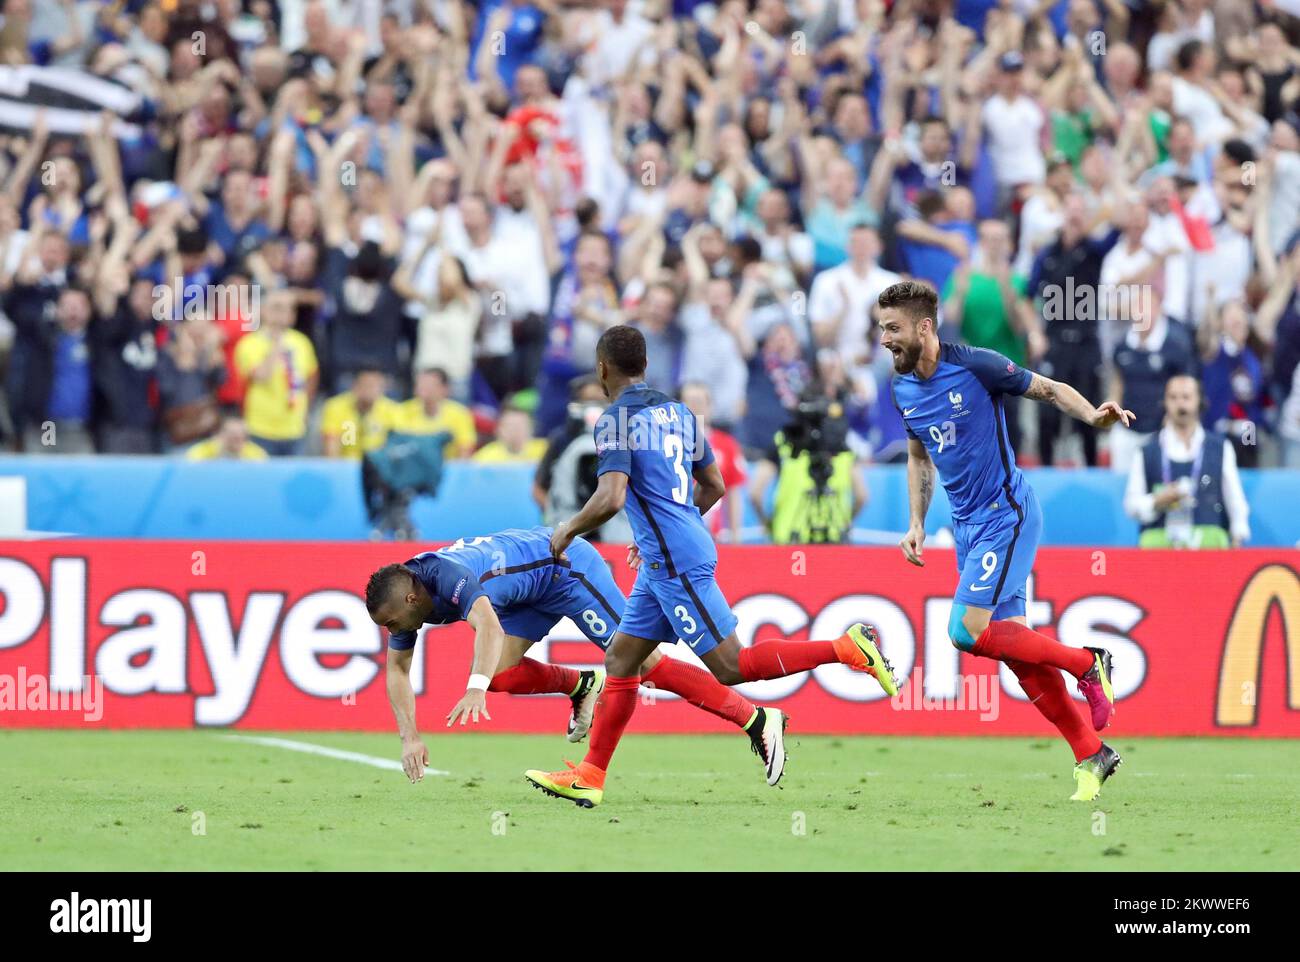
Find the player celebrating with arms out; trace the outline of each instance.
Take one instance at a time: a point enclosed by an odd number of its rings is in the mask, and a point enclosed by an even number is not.
[[[900,545],[908,562],[923,567],[924,520],[933,495],[936,469],[951,501],[960,582],[953,600],[948,631],[957,649],[1008,663],[1033,704],[1069,743],[1076,757],[1074,800],[1091,801],[1120,763],[1120,756],[1095,735],[1109,725],[1114,713],[1110,653],[1104,649],[1069,647],[1028,628],[1025,583],[1031,571],[1042,526],[1042,514],[1034,492],[1018,468],[1008,441],[1001,396],[1012,393],[1048,403],[1096,429],[1129,422],[1133,415],[1109,401],[1096,408],[1070,386],[1022,369],[997,352],[940,342],[936,332],[937,296],[932,287],[908,280],[886,288],[879,297],[881,344],[894,359],[893,399],[905,423],[909,439],[908,476],[910,527]],[[1059,670],[1073,674],[1090,708],[1091,726],[1072,703]]]
[[[583,762],[563,772],[528,771],[524,777],[544,792],[589,808],[601,803],[608,763],[635,708],[640,666],[660,642],[685,641],[723,685],[782,677],[838,661],[873,675],[890,696],[898,691],[890,669],[878,649],[875,628],[857,623],[835,641],[768,641],[743,649],[734,631],[738,622],[713,578],[718,554],[702,517],[724,494],[725,486],[711,450],[689,408],[646,385],[646,342],[636,328],[619,324],[606,330],[597,344],[597,372],[603,391],[613,402],[595,426],[598,485],[589,502],[568,522],[557,526],[550,542],[553,555],[562,563],[577,536],[601,526],[626,505],[640,562],[636,582],[605,658],[608,677],[592,725],[589,749]],[[775,784],[785,767],[784,713],[760,708],[769,784]]]

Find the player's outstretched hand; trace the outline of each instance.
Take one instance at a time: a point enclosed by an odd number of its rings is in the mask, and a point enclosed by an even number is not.
[[[403,739],[403,745],[402,764],[404,772],[412,783],[417,782],[423,778],[424,770],[429,764],[428,749],[420,738],[408,739]]]
[[[486,708],[486,693],[480,689],[470,688],[447,716],[447,728],[458,720],[463,727],[469,719],[478,724],[480,714],[488,721],[491,717]]]
[[[627,566],[636,572],[641,567],[642,561],[638,548],[634,543],[628,545]]]
[[[924,540],[927,535],[923,527],[911,527],[899,543],[907,562],[917,566],[924,566],[925,562],[922,557]]]
[[[1116,403],[1112,401],[1106,401],[1099,406],[1093,419],[1092,426],[1098,428],[1110,427],[1116,423],[1121,423],[1127,428],[1136,416],[1130,411],[1122,408]]]
[[[567,563],[568,559],[566,553],[567,547],[571,544],[573,536],[568,533],[568,522],[561,522],[555,526],[550,543],[551,555],[558,561]]]

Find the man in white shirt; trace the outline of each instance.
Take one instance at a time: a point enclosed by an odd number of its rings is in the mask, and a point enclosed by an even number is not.
[[[1124,500],[1125,512],[1144,527],[1140,546],[1226,547],[1242,545],[1250,539],[1249,507],[1242,488],[1232,443],[1217,432],[1206,432],[1200,422],[1202,396],[1199,382],[1192,375],[1178,375],[1168,380],[1164,399],[1165,427],[1133,458]]]
[[[748,375],[748,366],[736,336],[728,326],[728,314],[736,297],[732,281],[725,277],[713,277],[706,282],[703,299],[687,303],[681,311],[680,320],[686,336],[680,378],[682,382],[698,382],[708,386],[712,399],[713,421],[715,425],[733,433],[737,429],[744,413]]]
[[[995,94],[985,102],[982,113],[987,145],[995,175],[1003,197],[1009,199],[1014,188],[1043,182],[1046,171],[1040,142],[1045,120],[1043,110],[1034,100],[1023,92],[1023,56],[1017,51],[1009,51],[1000,57]]]
[[[848,259],[838,266],[821,272],[814,279],[809,297],[808,316],[818,346],[835,348],[840,354],[851,376],[869,363],[872,355],[871,327],[873,310],[882,290],[901,279],[899,275],[878,266],[876,260],[881,250],[881,243],[875,228],[860,224],[851,229],[848,246]]]
[[[620,198],[621,203],[616,211],[618,232],[626,238],[642,220],[662,221],[666,217],[669,203],[669,192],[667,188],[671,178],[671,169],[662,144],[653,139],[637,144],[625,174],[625,188]]]
[[[522,246],[519,231],[502,230],[495,225],[486,197],[477,193],[463,196],[458,204],[468,241],[465,251],[459,253],[471,280],[485,301],[478,350],[481,369],[499,395],[513,390],[512,355],[515,351],[513,323],[530,313],[544,315],[549,311],[550,289],[540,242],[533,248]]]
[[[642,66],[652,64],[657,56],[653,40],[655,28],[653,24],[638,14],[630,11],[628,0],[607,0],[606,8],[595,13],[582,31],[583,46],[587,51],[584,61],[584,73],[595,87],[624,76],[635,59]]]
[[[1209,91],[1208,82],[1214,71],[1214,49],[1199,39],[1191,39],[1179,48],[1176,58],[1177,74],[1173,81],[1173,113],[1185,117],[1193,124],[1198,149],[1215,144],[1232,134],[1234,126],[1227,118],[1215,97]]]
[[[1136,198],[1128,202],[1120,215],[1122,219],[1122,236],[1102,260],[1100,280],[1105,296],[1099,299],[1098,307],[1102,314],[1100,332],[1103,359],[1108,366],[1115,347],[1128,328],[1131,320],[1123,309],[1131,301],[1131,296],[1148,285],[1163,291],[1165,274],[1163,253],[1148,247],[1146,235],[1151,222],[1146,202]]]
[[[1163,299],[1166,314],[1185,323],[1193,323],[1195,319],[1190,317],[1191,269],[1192,248],[1185,229],[1173,206],[1176,197],[1174,181],[1168,177],[1159,177],[1152,184],[1147,194],[1149,225],[1143,236],[1143,244],[1158,256],[1163,255],[1165,263]]]
[[[415,189],[424,201],[424,205],[412,211],[406,219],[402,258],[403,262],[410,261],[425,248],[430,235],[437,233],[436,241],[412,271],[411,285],[425,298],[434,296],[440,261],[443,250],[458,256],[464,252],[469,244],[459,210],[453,198],[459,173],[455,163],[445,157],[429,161],[421,170]],[[419,317],[424,309],[417,301],[408,305],[407,312],[412,317]]]
[[[814,260],[814,243],[810,236],[793,226],[788,198],[783,190],[774,187],[762,192],[755,208],[761,226],[751,231],[751,236],[760,244],[763,260],[774,265],[779,273],[774,280],[778,287],[785,289],[801,286],[812,271]]]
[[[1060,158],[1054,160],[1047,170],[1044,185],[1032,193],[1023,206],[1020,217],[1020,233],[1015,269],[1018,273],[1028,276],[1032,268],[1034,259],[1040,249],[1055,240],[1063,223],[1065,199],[1075,190],[1074,170],[1068,159]]]

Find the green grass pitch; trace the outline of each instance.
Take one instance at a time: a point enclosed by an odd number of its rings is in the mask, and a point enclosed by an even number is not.
[[[1294,804],[1300,793],[1300,742],[1235,739],[1114,739],[1126,761],[1096,803],[1069,803],[1071,758],[1058,741],[1006,738],[790,737],[791,759],[781,789],[768,789],[745,739],[732,736],[628,736],[618,752],[603,805],[589,812],[533,791],[521,777],[527,767],[556,767],[582,753],[559,737],[469,733],[428,737],[432,765],[451,772],[412,786],[396,771],[228,739],[220,731],[106,732],[0,730],[0,867],[33,870],[665,870],[738,869],[843,870],[1285,870],[1300,863]],[[399,742],[393,734],[285,733],[286,738],[395,760]]]

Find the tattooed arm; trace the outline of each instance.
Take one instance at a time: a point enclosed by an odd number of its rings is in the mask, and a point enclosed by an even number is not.
[[[1050,403],[1063,412],[1095,428],[1105,428],[1119,422],[1127,427],[1134,416],[1132,412],[1124,409],[1115,401],[1106,401],[1096,408],[1075,389],[1069,385],[1034,373],[1029,386],[1023,396],[1038,401]]]
[[[934,494],[937,477],[936,469],[923,443],[915,439],[909,439],[907,470],[910,517],[909,531],[899,543],[905,557],[913,565],[924,566],[922,558],[923,544],[926,536],[924,521]]]

